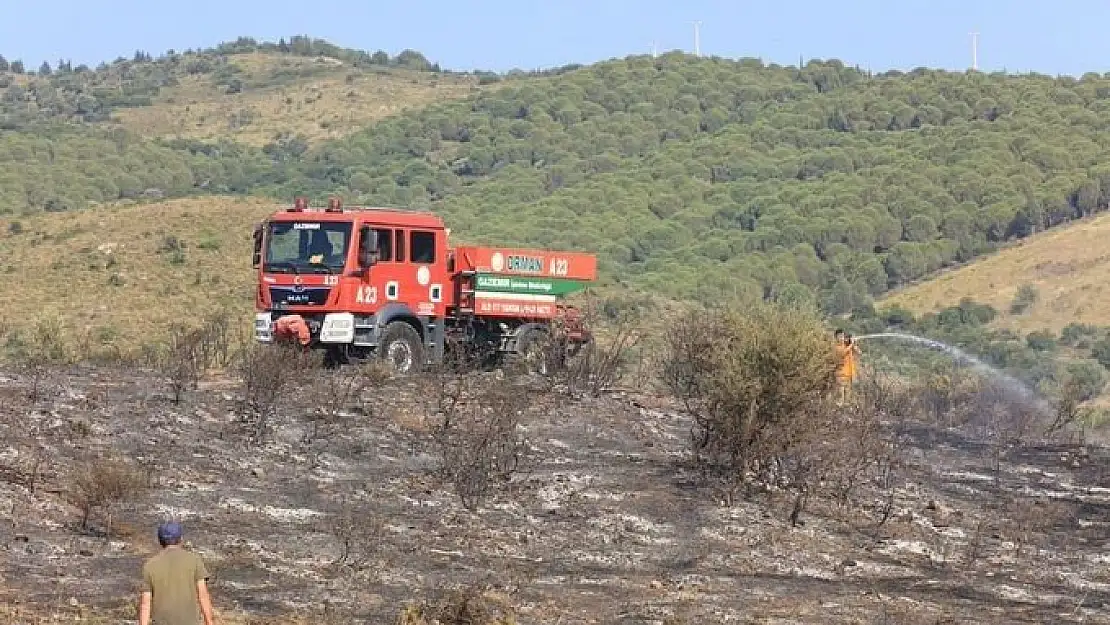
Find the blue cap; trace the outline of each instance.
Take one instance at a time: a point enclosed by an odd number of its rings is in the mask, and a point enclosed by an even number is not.
[[[183,529],[180,523],[173,521],[172,521],[161,524],[158,528],[157,534],[160,541],[165,542],[176,540],[181,538],[183,534]]]

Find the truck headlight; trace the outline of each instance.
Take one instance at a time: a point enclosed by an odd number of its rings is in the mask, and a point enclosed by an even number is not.
[[[262,313],[256,313],[254,324],[254,332],[256,340],[260,342],[272,342],[272,324],[270,312],[264,312]]]

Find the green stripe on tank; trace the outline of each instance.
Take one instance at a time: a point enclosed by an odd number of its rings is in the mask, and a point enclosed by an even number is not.
[[[476,275],[476,290],[505,293],[524,294],[536,294],[562,296],[584,289],[586,285],[582,281],[552,278],[537,278],[480,273]]]

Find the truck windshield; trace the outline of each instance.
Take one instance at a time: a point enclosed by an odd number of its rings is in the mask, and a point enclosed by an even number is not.
[[[294,222],[272,222],[269,227],[265,255],[264,271],[283,273],[335,273],[343,269],[351,236],[352,222],[320,222],[298,221]]]

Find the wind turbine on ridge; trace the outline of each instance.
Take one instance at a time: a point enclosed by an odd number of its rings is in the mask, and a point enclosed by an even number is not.
[[[970,33],[972,42],[972,70],[978,71],[977,53],[978,43],[978,38],[979,34],[976,30]]]

